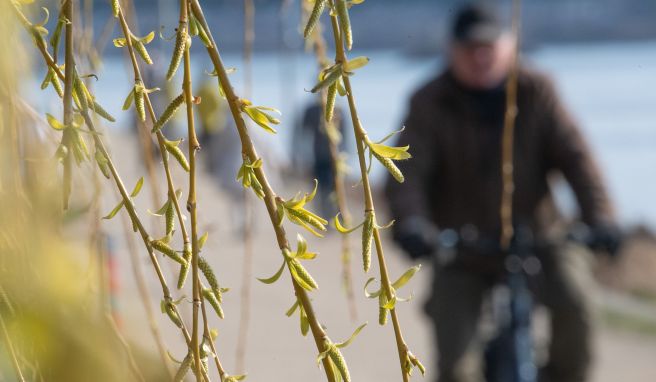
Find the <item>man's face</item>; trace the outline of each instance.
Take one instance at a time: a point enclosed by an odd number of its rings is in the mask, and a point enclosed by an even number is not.
[[[451,66],[454,74],[461,83],[470,88],[480,90],[485,90],[497,87],[506,77],[511,67],[514,55],[514,46],[513,39],[510,35],[506,33],[494,41],[490,42],[460,42],[454,41],[451,46],[450,54]]]

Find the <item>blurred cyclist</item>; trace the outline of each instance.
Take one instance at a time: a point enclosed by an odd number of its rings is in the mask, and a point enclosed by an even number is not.
[[[387,182],[386,191],[392,214],[397,221],[394,227],[394,238],[414,260],[435,253],[438,230],[451,229],[468,236],[498,242],[500,234],[501,168],[501,143],[506,99],[505,82],[513,63],[515,40],[492,9],[479,4],[470,4],[460,10],[454,20],[450,42],[447,68],[413,95],[399,144],[409,146],[414,158],[400,165],[406,180],[401,186],[392,179]],[[514,177],[513,224],[529,226],[536,235],[544,234],[547,228],[540,214],[550,200],[548,178],[552,172],[560,172],[576,194],[582,221],[595,232],[596,245],[610,252],[616,252],[619,242],[611,204],[593,157],[578,127],[565,110],[550,81],[543,75],[520,65],[518,75],[518,105],[514,141]],[[594,286],[587,252],[559,249],[550,252],[542,264],[543,286],[538,297],[551,313],[551,338],[548,363],[542,372],[542,380],[556,382],[578,382],[586,380],[591,360],[592,323],[590,294]],[[493,280],[479,273],[457,268],[444,267],[436,270],[431,295],[425,309],[433,321],[437,338],[439,382],[482,381],[477,329],[484,294],[492,287]]]

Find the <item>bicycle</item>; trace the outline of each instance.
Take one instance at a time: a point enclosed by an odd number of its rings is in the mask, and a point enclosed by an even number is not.
[[[568,241],[587,246],[592,246],[595,239],[590,231],[583,226],[578,226],[573,229],[561,240],[536,239],[528,228],[517,227],[510,249],[502,250],[497,239],[480,237],[473,227],[465,227],[460,233],[449,229],[441,231],[438,236],[436,253],[432,256],[439,267],[460,267],[471,271],[494,275],[495,279],[493,290],[505,290],[505,293],[493,293],[492,306],[493,318],[496,328],[496,335],[488,342],[484,351],[484,375],[487,382],[536,382],[538,378],[538,370],[535,359],[535,348],[532,336],[532,318],[534,303],[533,293],[529,285],[532,279],[540,275],[542,271],[542,262],[539,255],[543,249]]]

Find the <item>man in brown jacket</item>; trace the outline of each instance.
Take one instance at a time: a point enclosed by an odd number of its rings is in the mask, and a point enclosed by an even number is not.
[[[413,259],[433,254],[436,249],[435,239],[439,231],[447,229],[498,243],[500,230],[501,172],[501,139],[505,107],[505,83],[514,55],[514,39],[504,28],[494,12],[479,5],[469,5],[459,12],[453,25],[447,70],[413,94],[399,145],[408,145],[414,158],[399,165],[405,176],[405,184],[399,184],[390,178],[385,186],[391,212],[397,222],[394,227],[394,238]],[[518,109],[514,140],[514,177],[513,224],[531,227],[535,235],[543,235],[545,228],[538,213],[549,198],[548,178],[553,171],[561,173],[574,191],[580,208],[581,220],[596,233],[594,244],[612,252],[619,242],[610,201],[591,153],[577,126],[564,109],[550,81],[540,74],[521,67],[518,74]],[[590,294],[593,284],[585,251],[572,252],[560,249],[548,254],[542,265],[543,286],[538,293],[540,301],[551,311],[551,337],[548,362],[540,377],[552,382],[578,382],[586,380],[591,359],[591,317]],[[478,366],[481,357],[476,335],[482,300],[493,284],[489,277],[462,268],[436,267],[431,299],[426,303],[426,311],[434,321],[439,357],[437,364],[440,382],[480,381],[482,377]]]

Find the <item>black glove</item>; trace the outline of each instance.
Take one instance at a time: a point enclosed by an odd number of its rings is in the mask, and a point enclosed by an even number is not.
[[[617,256],[622,245],[623,241],[623,235],[619,227],[613,224],[604,224],[591,227],[590,230],[590,239],[587,245],[593,250],[606,252],[609,256],[613,258]]]
[[[414,216],[402,220],[395,228],[394,235],[394,239],[405,252],[414,260],[428,256],[434,253],[437,247],[437,243],[438,231],[434,224],[422,217]]]

